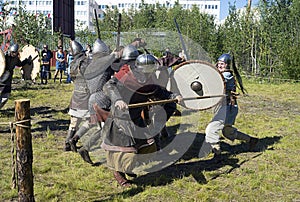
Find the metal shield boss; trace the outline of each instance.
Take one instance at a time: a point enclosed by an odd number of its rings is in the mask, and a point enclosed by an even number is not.
[[[22,67],[24,79],[27,80],[34,80],[38,75],[40,68],[39,53],[35,47],[31,45],[25,45],[20,52],[20,60],[22,61],[30,56],[33,60],[31,65],[27,64],[26,65]]]
[[[5,55],[2,50],[1,48],[0,51],[0,75],[1,77],[4,72],[5,70]]]
[[[223,77],[221,73],[210,63],[198,60],[193,61],[188,61],[181,64],[177,67],[174,73],[174,78],[177,84],[178,91],[180,92],[183,98],[195,97],[204,96],[213,96],[212,98],[184,100],[182,105],[187,108],[192,109],[199,110],[203,110],[211,108],[218,104],[222,99],[225,92],[225,86]]]

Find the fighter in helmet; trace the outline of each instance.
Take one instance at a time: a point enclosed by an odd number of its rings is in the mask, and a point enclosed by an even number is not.
[[[88,108],[88,102],[90,95],[90,93],[83,75],[90,61],[85,55],[84,50],[81,44],[74,40],[70,40],[70,48],[74,59],[71,63],[70,68],[70,73],[72,78],[74,82],[74,88],[70,103],[69,111],[70,117],[71,115],[70,122],[68,133],[65,142],[65,151],[71,151],[71,146],[69,142],[75,134],[75,133],[83,130],[88,126],[90,114]]]
[[[0,102],[1,100],[0,106],[0,110],[6,103],[11,93],[12,81],[15,66],[19,66],[20,67],[31,63],[32,58],[30,57],[22,61],[20,61],[19,54],[19,45],[17,44],[13,44],[10,48],[8,53],[5,56],[5,68],[4,72],[0,77],[0,93],[1,91],[0,98]]]
[[[135,59],[140,55],[140,53],[136,47],[130,44],[126,46],[125,46],[122,51],[122,56],[119,60],[115,61],[112,65],[112,69],[116,72],[118,72],[122,66],[126,64],[131,65],[133,65],[135,63]]]
[[[119,52],[111,52],[107,45],[101,40],[97,39],[93,46],[93,57],[92,62],[88,65],[86,70],[84,73],[84,77],[87,84],[87,87],[90,93],[90,97],[88,103],[90,115],[90,121],[88,125],[77,132],[74,136],[69,142],[73,151],[77,152],[77,147],[76,145],[80,138],[84,135],[89,131],[95,130],[90,134],[88,139],[84,142],[82,147],[78,151],[84,161],[93,164],[88,152],[90,151],[91,147],[95,145],[100,139],[101,133],[101,125],[105,121],[110,109],[110,99],[104,93],[102,89],[104,84],[110,79],[114,72],[111,68],[111,64],[119,57]],[[102,109],[102,114],[97,116],[94,107],[95,105]]]
[[[249,149],[253,149],[257,143],[258,139],[250,136],[239,131],[235,128],[233,126],[235,122],[236,117],[238,113],[238,106],[236,96],[237,96],[236,89],[236,81],[232,70],[230,69],[231,57],[229,54],[223,54],[219,57],[216,65],[219,71],[223,75],[225,82],[226,96],[220,106],[217,107],[216,113],[212,120],[208,125],[205,132],[206,134],[205,138],[205,142],[211,145],[213,153],[214,153],[217,160],[220,157],[221,151],[219,143],[219,133],[222,131],[223,136],[232,141],[236,139],[245,141],[249,143]]]
[[[134,65],[123,65],[119,72],[104,85],[104,92],[108,95],[112,102],[111,113],[104,125],[102,132],[103,137],[102,148],[107,151],[107,165],[114,170],[114,176],[115,178],[121,186],[130,186],[131,184],[127,179],[125,174],[134,174],[133,170],[136,164],[135,160],[138,154],[145,153],[149,153],[157,151],[154,138],[174,111],[169,111],[168,103],[161,107],[160,116],[164,117],[164,121],[161,123],[146,122],[141,113],[145,107],[128,108],[128,105],[136,103],[146,102],[150,100],[159,100],[173,98],[182,99],[175,94],[173,94],[155,83],[154,74],[158,66],[158,60],[152,55],[148,54],[144,54],[137,57]],[[158,119],[149,117],[154,121]],[[159,124],[161,128],[156,128]],[[154,113],[152,117],[156,116]]]

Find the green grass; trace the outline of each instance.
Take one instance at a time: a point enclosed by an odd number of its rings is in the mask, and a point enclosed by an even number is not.
[[[54,84],[51,80],[49,85],[33,85],[22,83],[14,84],[14,89],[10,100],[0,112],[1,131],[0,136],[0,162],[1,166],[0,175],[0,201],[17,201],[18,196],[17,189],[11,189],[11,143],[8,122],[14,121],[14,100],[22,98],[29,98],[31,107],[33,154],[34,196],[36,201],[179,201],[296,201],[300,201],[300,126],[300,84],[260,84],[244,80],[249,96],[239,96],[240,111],[236,123],[236,128],[248,134],[260,138],[257,151],[253,152],[247,151],[245,144],[239,141],[231,142],[227,140],[222,140],[222,146],[224,150],[224,161],[218,164],[212,163],[210,154],[206,159],[200,159],[195,156],[198,146],[197,141],[177,163],[159,172],[138,176],[133,187],[125,189],[117,185],[110,169],[103,164],[93,167],[83,161],[77,153],[63,152],[64,140],[68,128],[69,116],[66,111],[72,92],[72,84]],[[193,123],[182,130],[197,132],[202,138],[206,126],[212,116],[212,110],[208,110],[184,115],[182,119],[173,116],[168,123],[170,129],[178,123]],[[92,160],[98,160],[103,158],[103,152],[99,154],[92,152]]]

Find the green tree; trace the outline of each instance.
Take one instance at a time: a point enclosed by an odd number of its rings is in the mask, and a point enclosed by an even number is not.
[[[45,36],[51,32],[51,27],[49,22],[50,20],[45,15],[41,14],[37,15],[29,12],[25,10],[22,6],[20,6],[17,11],[17,15],[15,16],[14,21],[15,26],[13,32],[17,42],[22,46],[26,44],[30,44],[36,47],[41,47],[43,43],[45,40]]]
[[[156,20],[155,13],[155,5],[144,3],[146,2],[142,1],[140,9],[133,17],[133,23],[134,21],[133,27],[134,29],[151,28],[155,28]]]

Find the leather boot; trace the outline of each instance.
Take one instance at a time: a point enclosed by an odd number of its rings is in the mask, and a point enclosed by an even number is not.
[[[249,150],[252,151],[254,150],[256,146],[259,141],[259,139],[254,137],[251,137],[249,143]]]
[[[248,142],[252,139],[251,138],[249,135],[239,131],[237,131],[236,136],[236,138],[235,139],[244,141]]]
[[[69,143],[69,142],[73,137],[75,135],[76,131],[75,129],[71,129],[70,131],[69,129],[66,137],[64,151],[71,151],[71,147]]]
[[[89,152],[83,147],[79,149],[78,152],[84,161],[90,164],[94,164],[89,155]]]
[[[123,187],[130,187],[131,185],[131,184],[126,178],[125,173],[120,172],[116,171],[114,171],[113,174],[119,185]]]
[[[78,135],[76,135],[71,139],[70,138],[69,142],[71,149],[73,152],[77,152],[77,146],[76,145],[79,139],[80,139]]]

